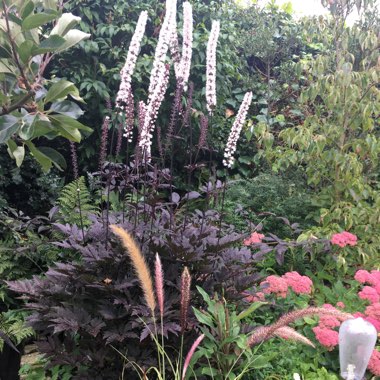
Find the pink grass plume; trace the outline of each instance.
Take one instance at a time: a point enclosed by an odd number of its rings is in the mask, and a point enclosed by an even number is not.
[[[203,334],[199,336],[193,344],[188,353],[185,360],[183,370],[182,376],[182,380],[186,379],[185,378],[186,372],[189,365],[192,357],[195,351],[205,336],[204,334]]]
[[[163,270],[161,261],[159,256],[157,252],[156,254],[155,269],[155,282],[157,298],[161,317],[163,316],[164,310],[164,289]]]

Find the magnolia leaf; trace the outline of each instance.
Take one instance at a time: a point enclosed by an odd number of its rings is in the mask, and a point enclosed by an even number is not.
[[[64,37],[66,41],[65,43],[60,46],[57,50],[57,52],[61,52],[77,44],[83,40],[90,38],[91,35],[89,34],[76,29],[72,29],[74,30],[69,30],[65,35]]]
[[[16,133],[21,126],[20,121],[20,119],[12,115],[6,115],[4,116],[0,116],[0,144],[3,143],[7,142],[14,133]]]
[[[62,99],[66,97],[68,94],[73,95],[77,97],[79,97],[79,92],[75,85],[71,82],[64,80],[60,80],[52,85],[46,95],[44,100],[45,104],[53,101],[58,99]]]
[[[31,40],[26,40],[22,43],[21,43],[17,50],[18,50],[18,53],[22,61],[25,63],[31,58],[32,54],[32,49],[37,47],[36,46]]]
[[[58,20],[56,25],[54,27],[50,34],[50,35],[54,35],[65,36],[69,30],[71,30],[74,26],[80,22],[81,18],[73,15],[72,13],[64,13]]]
[[[46,13],[42,12],[40,13],[32,14],[25,18],[22,23],[22,29],[24,30],[28,30],[33,29],[48,23],[49,22],[55,19],[56,19],[57,15],[54,11],[54,13]]]
[[[64,101],[58,102],[54,102],[51,106],[50,111],[53,111],[70,117],[76,119],[83,115],[83,111],[76,103],[66,100]]]
[[[28,147],[31,153],[36,160],[41,165],[42,169],[45,173],[49,171],[52,166],[52,162],[50,158],[43,153],[38,149],[35,146],[31,141],[26,141],[25,143]]]
[[[41,54],[44,54],[48,52],[53,52],[57,51],[57,49],[65,43],[65,39],[64,38],[57,35],[53,35],[51,36],[50,36],[45,40],[40,43],[39,46],[32,50],[33,56]]]
[[[20,10],[20,14],[22,19],[24,19],[28,16],[33,12],[35,6],[33,1],[28,1],[27,3],[26,1]]]
[[[38,149],[46,156],[50,159],[55,166],[60,170],[64,170],[68,167],[67,166],[66,162],[63,156],[57,151],[56,150],[49,147],[39,147]]]
[[[8,153],[10,154],[11,158],[15,159],[17,167],[20,167],[24,159],[25,155],[25,150],[24,146],[17,146],[17,144],[12,140],[8,140],[7,144],[8,146]]]

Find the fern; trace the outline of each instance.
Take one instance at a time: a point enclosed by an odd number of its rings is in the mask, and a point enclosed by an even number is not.
[[[87,226],[91,223],[87,216],[90,214],[98,213],[98,208],[93,204],[90,193],[86,185],[84,177],[83,176],[68,184],[62,189],[60,197],[58,198],[59,212],[65,223]]]
[[[23,342],[25,340],[33,336],[34,336],[34,330],[30,327],[26,327],[24,319],[26,313],[13,310],[9,310],[0,314],[0,329],[1,333],[0,342],[0,353],[3,349],[5,341],[12,346],[13,343],[16,346]]]

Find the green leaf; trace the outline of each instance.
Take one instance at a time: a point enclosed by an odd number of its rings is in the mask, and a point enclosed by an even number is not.
[[[66,41],[57,50],[57,52],[61,52],[77,44],[83,40],[90,38],[91,35],[89,34],[76,29],[74,29],[67,32],[64,37]]]
[[[267,302],[253,302],[248,309],[242,312],[237,316],[237,320],[239,321],[243,319],[251,314],[256,310],[262,306],[267,304]]]
[[[75,120],[65,115],[54,115],[49,117],[54,127],[56,127],[61,135],[70,140],[79,143],[81,140],[81,134],[79,130],[92,131],[91,129],[87,127]]]
[[[48,38],[41,42],[39,46],[32,50],[33,56],[41,54],[44,54],[48,52],[53,52],[57,51],[59,47],[63,45],[65,43],[65,39],[64,38],[57,35],[53,35],[48,37]]]
[[[64,37],[68,31],[72,29],[74,26],[80,22],[81,18],[73,15],[72,13],[64,13],[58,20],[56,25],[54,27],[50,34],[51,35],[58,35]]]
[[[32,49],[37,46],[30,40],[26,40],[22,43],[21,43],[17,50],[20,57],[24,64],[25,63],[32,57]]]
[[[19,136],[24,140],[29,140],[34,136],[35,122],[37,118],[38,120],[38,116],[34,114],[34,115],[29,114],[23,117],[23,124],[20,130],[19,131]]]
[[[67,168],[67,165],[65,160],[63,156],[57,151],[56,150],[49,147],[39,147],[40,152],[41,152],[50,159],[55,166],[60,170],[63,170]]]
[[[38,149],[35,146],[31,141],[26,141],[25,143],[28,147],[31,153],[36,160],[41,165],[42,169],[45,173],[49,171],[52,166],[52,162],[50,158],[43,153]]]
[[[202,312],[200,310],[196,309],[193,306],[193,311],[196,317],[199,322],[208,326],[212,328],[213,327],[214,327],[213,319],[212,318],[208,313]]]
[[[25,155],[25,150],[24,146],[17,146],[15,142],[12,140],[8,140],[8,144],[7,142],[8,147],[8,151],[11,157],[16,160],[16,163],[17,167],[20,167],[24,159]]]
[[[20,14],[22,19],[24,19],[32,13],[34,9],[34,2],[32,1],[27,1],[29,2],[25,2],[25,3],[20,10]]]
[[[53,111],[57,113],[63,114],[67,116],[71,117],[75,119],[79,118],[84,113],[80,107],[75,103],[67,100],[59,102],[54,102],[51,106],[51,107],[49,111]]]
[[[73,83],[65,80],[60,80],[52,85],[46,95],[44,101],[45,104],[53,101],[58,99],[62,99],[66,97],[68,94],[73,95],[77,97],[79,97],[79,92],[78,90]]]
[[[20,119],[12,115],[6,115],[4,116],[0,116],[0,144],[3,143],[7,142],[14,133],[16,133],[21,126],[20,121]]]
[[[24,30],[28,30],[33,29],[46,24],[51,21],[55,20],[57,16],[56,12],[52,13],[48,13],[40,12],[42,13],[38,13],[30,15],[23,20],[22,25],[22,29]]]

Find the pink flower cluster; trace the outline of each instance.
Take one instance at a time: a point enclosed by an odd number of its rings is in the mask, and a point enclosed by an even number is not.
[[[330,240],[332,244],[337,245],[341,247],[345,247],[347,245],[355,246],[357,243],[357,236],[346,231],[344,231],[340,233],[333,234]]]
[[[264,288],[263,292],[266,294],[274,294],[280,297],[284,298],[287,296],[289,287],[297,294],[310,294],[313,283],[309,277],[300,275],[298,272],[292,271],[294,272],[289,272],[282,276],[281,277],[273,275],[267,277],[261,284]]]
[[[358,270],[355,275],[355,280],[363,284],[367,284],[371,286],[364,286],[362,290],[358,293],[359,297],[370,302],[370,305],[366,307],[364,313],[358,312],[352,315],[357,318],[361,317],[374,325],[378,332],[380,332],[380,271],[374,270],[370,272],[363,270]],[[338,345],[338,333],[335,329],[339,327],[341,322],[333,316],[322,316],[319,321],[319,323],[313,330],[317,340],[325,347],[329,350],[331,350]],[[374,349],[369,363],[368,368],[375,376],[380,376],[380,352]],[[345,306],[342,302],[338,302],[336,307],[344,308]],[[334,308],[331,304],[326,304],[322,307],[329,308]]]
[[[243,243],[245,246],[249,246],[257,243],[261,243],[263,238],[265,238],[265,235],[258,233],[255,231],[246,239],[245,239]]]

